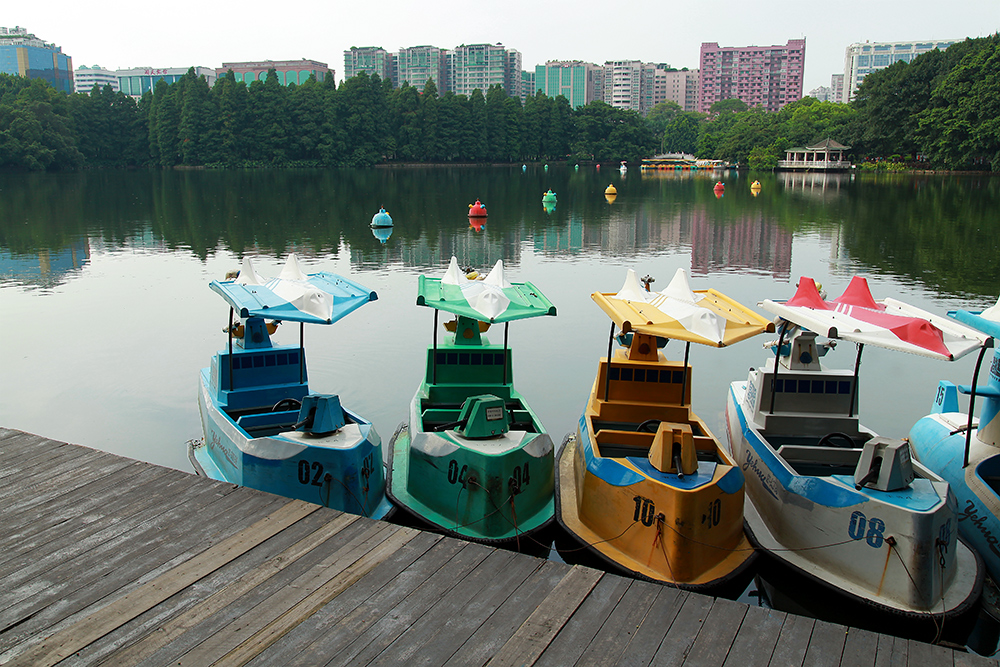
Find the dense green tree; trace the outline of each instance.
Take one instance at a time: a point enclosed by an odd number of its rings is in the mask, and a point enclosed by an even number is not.
[[[932,161],[952,169],[982,168],[985,164],[995,171],[1000,169],[1000,34],[977,40],[974,45],[967,41],[961,58],[936,86],[926,109],[920,113],[918,134],[922,149]]]

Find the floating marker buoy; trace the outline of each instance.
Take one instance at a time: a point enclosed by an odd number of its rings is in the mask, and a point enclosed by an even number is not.
[[[557,200],[556,194],[550,189],[545,193],[543,194],[542,201],[545,202],[556,202]]]
[[[479,199],[477,199],[475,203],[469,205],[469,211],[468,213],[469,217],[487,217],[487,212],[486,208]]]
[[[616,195],[617,191],[613,184],[609,184],[605,191],[605,195]]]
[[[389,214],[385,210],[383,206],[373,217],[371,222],[371,226],[376,227],[389,227],[393,226],[393,221]]]

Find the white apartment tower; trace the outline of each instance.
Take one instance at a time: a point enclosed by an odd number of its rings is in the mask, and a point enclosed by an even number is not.
[[[848,46],[845,51],[844,80],[843,89],[844,93],[843,102],[849,102],[853,97],[859,85],[867,74],[887,67],[897,62],[910,62],[919,55],[937,49],[944,50],[960,40],[928,40],[926,41],[894,42],[873,42],[855,43]]]

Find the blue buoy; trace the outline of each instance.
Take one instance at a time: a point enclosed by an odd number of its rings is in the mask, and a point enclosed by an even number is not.
[[[379,212],[372,217],[371,226],[376,227],[392,227],[393,223],[392,219],[388,213],[386,212],[384,208],[380,208]]]

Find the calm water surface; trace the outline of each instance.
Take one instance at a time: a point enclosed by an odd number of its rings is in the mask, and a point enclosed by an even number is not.
[[[893,296],[935,312],[992,305],[1000,291],[999,236],[1000,180],[983,177],[726,174],[723,198],[712,193],[717,176],[682,173],[531,167],[385,169],[360,171],[110,172],[0,176],[0,425],[188,471],[185,441],[201,436],[196,394],[198,372],[224,344],[228,305],[207,287],[250,255],[261,276],[275,276],[288,252],[297,253],[308,271],[326,270],[350,276],[378,292],[378,299],[332,327],[307,327],[306,346],[313,391],[340,394],[344,404],[371,418],[385,440],[404,417],[422,373],[423,351],[432,340],[432,311],[414,305],[418,274],[441,275],[453,254],[461,264],[486,269],[502,258],[512,281],[530,280],[556,304],[559,316],[514,323],[509,329],[517,383],[557,441],[577,423],[607,341],[609,321],[589,297],[593,291],[617,291],[628,268],[654,276],[661,290],[679,266],[689,271],[693,290],[713,287],[750,306],[765,298],[789,298],[802,275],[813,277],[836,297],[855,274],[867,275],[875,298]],[[869,348],[862,367],[861,413],[867,425],[885,436],[901,437],[928,410],[939,377],[968,384],[975,355],[950,364]],[[723,439],[726,388],[764,360],[763,336],[726,349],[693,348],[693,407]],[[377,239],[368,223],[382,205],[396,222],[388,240]],[[470,227],[465,211],[477,197],[489,207],[489,220],[480,230]],[[847,367],[854,362],[854,345],[842,344],[826,364]],[[545,211],[540,198],[550,188],[559,195],[555,210]],[[603,194],[610,182],[619,190],[613,204]],[[296,340],[298,327],[287,327],[279,340]],[[680,359],[684,348],[673,342],[667,354]],[[755,178],[764,186],[756,198],[748,188]]]

